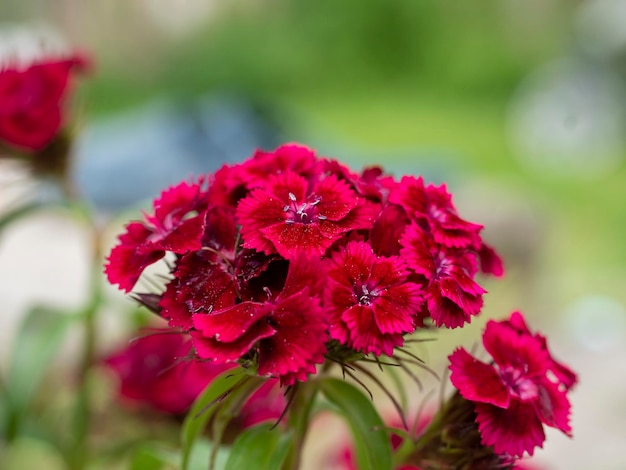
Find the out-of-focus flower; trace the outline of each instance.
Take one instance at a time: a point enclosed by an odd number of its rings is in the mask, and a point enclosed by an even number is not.
[[[524,453],[533,454],[535,447],[541,447],[545,439],[543,424],[554,427],[571,437],[571,428],[569,422],[570,404],[566,394],[576,381],[576,376],[570,369],[554,360],[548,351],[545,338],[540,335],[534,335],[529,331],[521,314],[516,311],[508,321],[501,322],[489,321],[483,336],[483,345],[493,358],[493,364],[487,364],[474,358],[463,348],[457,349],[450,357],[451,381],[463,397],[475,405],[476,421],[484,444],[492,447],[497,454],[521,457]]]
[[[63,102],[71,87],[74,72],[85,70],[86,60],[77,54],[66,58],[50,57],[40,58],[28,65],[6,63],[0,66],[0,139],[9,146],[28,151],[40,151],[46,147],[64,125]]]
[[[204,388],[223,372],[235,368],[235,364],[212,363],[192,358],[192,342],[180,334],[162,332],[139,338],[121,349],[116,351],[104,359],[104,363],[115,373],[119,380],[119,393],[126,404],[138,407],[145,407],[168,414],[184,414]],[[278,381],[269,379],[251,395],[230,427],[232,432],[269,420],[277,420],[285,409],[286,401],[278,385]]]
[[[120,383],[119,393],[127,403],[147,406],[162,412],[174,414],[184,413],[191,405],[200,392],[219,374],[234,366],[227,364],[213,364],[190,359],[192,343],[182,335],[168,332],[161,332],[140,338],[108,356],[104,361],[118,376]]]

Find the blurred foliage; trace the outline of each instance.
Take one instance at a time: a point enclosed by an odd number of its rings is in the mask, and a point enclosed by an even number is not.
[[[550,8],[544,6],[536,12],[544,17],[540,27],[530,19],[512,24],[517,12],[507,12],[505,3],[493,0],[477,0],[468,5],[450,1],[419,0],[344,0],[340,3],[333,0],[270,0],[250,5],[240,1],[221,12],[218,20],[173,46],[159,49],[159,63],[150,74],[129,66],[97,75],[91,86],[90,108],[95,112],[132,104],[164,91],[187,96],[215,89],[234,89],[254,94],[302,95],[382,88],[424,89],[464,96],[505,97],[528,69],[553,54],[563,36],[563,17],[569,10],[564,7],[550,16]]]

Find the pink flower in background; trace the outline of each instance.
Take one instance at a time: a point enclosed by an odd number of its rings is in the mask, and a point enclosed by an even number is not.
[[[119,394],[126,403],[135,406],[145,406],[157,411],[169,414],[181,414],[187,412],[199,394],[219,375],[225,371],[236,368],[234,364],[218,364],[197,360],[193,355],[192,343],[184,335],[162,332],[140,338],[108,356],[103,362],[119,377]],[[243,429],[265,421],[277,420],[285,410],[286,402],[277,380],[268,380],[249,397],[236,418],[236,426]]]
[[[29,150],[40,150],[47,146],[63,125],[63,116],[62,103],[71,86],[73,72],[84,70],[86,66],[86,60],[78,55],[63,59],[53,57],[41,59],[25,67],[14,65],[0,67],[0,139],[10,145],[19,148]]]
[[[178,414],[186,412],[200,392],[219,374],[234,366],[226,364],[214,364],[191,360],[192,346],[191,342],[181,334],[162,332],[137,339],[122,349],[115,352],[105,359],[105,364],[115,372],[120,382],[120,394],[127,402],[147,406],[165,413]]]
[[[432,420],[432,414],[427,413],[418,415],[415,422],[409,431],[404,428],[402,423],[396,419],[390,420],[386,423],[390,430],[390,442],[393,451],[396,451],[403,443],[408,432],[412,439],[417,439],[425,430]],[[353,444],[347,442],[333,457],[332,467],[338,470],[358,470],[358,468],[354,452]],[[421,470],[421,468],[413,464],[406,463],[395,467],[394,470]],[[394,433],[393,428],[399,430]]]
[[[516,313],[507,321],[501,322],[489,321],[483,335],[483,345],[493,358],[493,364],[488,364],[475,359],[463,348],[457,349],[450,357],[451,381],[465,399],[475,403],[476,419],[483,443],[494,448],[495,453],[521,457],[525,452],[532,455],[536,446],[542,447],[545,438],[543,424],[554,427],[571,436],[569,421],[570,404],[566,394],[576,377],[568,376],[565,382],[553,373],[554,361],[548,352],[544,337],[531,335],[527,329],[512,327],[526,325],[521,314]]]

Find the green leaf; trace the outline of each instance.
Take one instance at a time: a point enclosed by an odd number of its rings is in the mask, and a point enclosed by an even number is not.
[[[292,439],[292,434],[283,432],[279,429],[272,429],[272,423],[266,423],[245,430],[237,439],[231,448],[230,455],[226,463],[225,470],[238,470],[242,469],[251,470],[280,470],[288,452]]]
[[[212,442],[207,439],[199,439],[195,444],[189,460],[189,470],[207,470],[207,464],[215,452],[215,470],[224,470],[225,468],[226,462],[229,457],[230,448],[222,446],[216,449],[213,442]],[[179,459],[178,458],[175,468],[178,468]]]
[[[224,396],[227,392],[254,378],[241,374],[239,369],[235,369],[226,371],[214,379],[197,398],[188,413],[183,423],[181,437],[183,449],[182,450],[182,470],[188,470],[190,457],[195,441],[205,428],[208,422],[215,414],[219,404],[214,403],[220,398]]]
[[[23,416],[39,385],[48,365],[62,343],[70,325],[76,316],[40,307],[36,307],[29,311],[21,325],[12,350],[12,354],[4,390],[7,400],[7,434],[11,439],[18,434]]]
[[[169,462],[169,456],[160,449],[148,446],[142,446],[135,450],[129,466],[129,470],[161,470],[165,464]]]
[[[263,383],[263,378],[248,376],[245,380],[238,383],[235,389],[230,392],[220,403],[213,415],[211,426],[211,437],[213,441],[213,449],[209,458],[209,469],[212,470],[216,468],[216,457],[226,429],[233,418],[239,415],[243,406],[251,394]]]
[[[382,420],[369,398],[361,391],[354,386],[342,380],[334,378],[327,378],[318,380],[319,387],[326,399],[337,407],[339,411],[345,418],[350,426],[353,437],[358,466],[359,470],[391,470],[393,465],[392,452],[389,438]]]
[[[136,448],[132,456],[128,470],[178,470],[181,459],[181,454],[180,450],[171,449],[168,444],[161,442],[151,442],[142,444]],[[190,456],[188,465],[190,470],[206,470],[210,455],[212,451],[212,444],[208,439],[200,438],[196,442]],[[217,451],[216,468],[222,470],[225,468],[225,464],[229,454],[229,448],[222,447]]]

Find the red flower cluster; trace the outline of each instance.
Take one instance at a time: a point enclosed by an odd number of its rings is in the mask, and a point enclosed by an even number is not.
[[[543,424],[557,428],[569,436],[572,432],[569,423],[570,404],[566,394],[575,384],[577,380],[575,373],[552,357],[547,347],[545,337],[530,332],[520,312],[514,312],[509,320],[500,322],[489,321],[483,335],[483,345],[494,361],[489,365],[474,358],[463,348],[457,349],[450,357],[451,381],[465,399],[475,403],[476,420],[484,445],[492,446],[496,453],[520,457],[526,452],[532,456],[535,447],[541,447],[545,439]]]
[[[86,64],[84,58],[74,56],[66,59],[46,58],[37,61],[25,67],[14,65],[0,67],[0,139],[13,147],[29,150],[40,150],[48,144],[57,133],[62,125],[62,101],[71,83],[71,72],[75,69],[83,69]]]
[[[227,166],[195,183],[182,183],[163,192],[154,204],[153,214],[144,216],[144,220],[130,223],[111,253],[105,269],[109,281],[127,292],[133,289],[143,270],[169,252],[175,256],[171,279],[159,300],[158,309],[171,326],[190,332],[198,356],[220,363],[237,361],[264,376],[279,377],[285,386],[306,379],[324,359],[329,340],[360,353],[393,354],[394,348],[403,345],[403,337],[421,327],[428,316],[436,326],[455,328],[469,321],[481,310],[483,289],[473,280],[480,262],[481,271],[501,276],[502,266],[497,254],[480,239],[481,226],[460,219],[445,186],[424,185],[421,178],[404,177],[399,182],[378,168],[368,168],[360,175],[334,160],[318,158],[311,149],[290,143],[270,152],[257,151],[251,159],[234,166]]]
[[[219,364],[190,360],[193,345],[181,335],[164,333],[146,336],[134,341],[127,346],[109,355],[103,362],[118,376],[120,384],[119,393],[126,403],[148,407],[161,412],[171,414],[181,414],[187,412],[199,394],[221,373],[234,367],[234,364]],[[263,421],[278,419],[286,406],[286,401],[277,386],[277,380],[268,380],[248,400],[237,417],[237,424],[245,428]]]

